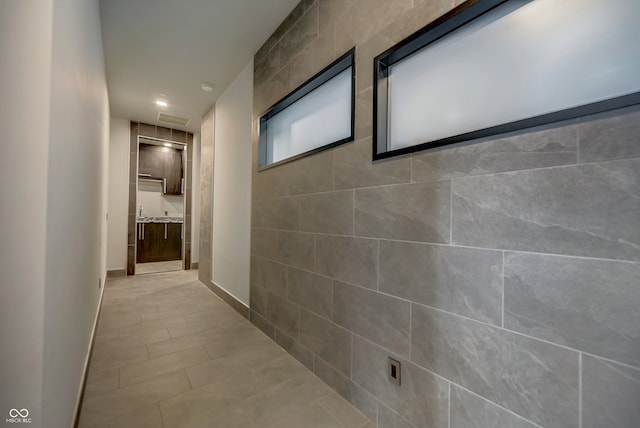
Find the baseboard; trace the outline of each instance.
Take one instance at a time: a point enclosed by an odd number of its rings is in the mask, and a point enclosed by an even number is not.
[[[212,281],[209,285],[205,284],[211,291],[219,297],[240,314],[247,319],[249,319],[249,307],[243,303],[234,296]]]
[[[80,413],[82,406],[86,385],[90,362],[94,347],[95,339],[104,293],[105,287],[103,283],[97,309],[87,355],[84,366],[84,368],[78,393],[76,409],[75,409],[72,427],[78,428],[80,417]],[[106,276],[110,276],[108,272]],[[126,270],[122,270],[126,273]]]
[[[118,269],[116,270],[111,270],[107,271],[107,278],[122,277],[126,276],[127,272],[127,270],[125,269]]]
[[[191,269],[196,270],[198,269],[199,263],[197,262],[192,262],[191,265]]]

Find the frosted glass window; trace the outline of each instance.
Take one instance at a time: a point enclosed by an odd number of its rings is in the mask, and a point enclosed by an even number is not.
[[[375,133],[377,159],[393,155],[547,123],[620,107],[640,102],[640,1],[636,0],[511,0],[479,2],[470,6],[464,4],[447,19],[425,29],[421,35],[409,39],[405,44],[375,59],[379,78],[376,90],[376,118],[379,126]]]
[[[259,167],[270,166],[288,161],[353,140],[354,102],[354,81],[353,52],[349,52],[277,104],[260,119],[260,157]]]

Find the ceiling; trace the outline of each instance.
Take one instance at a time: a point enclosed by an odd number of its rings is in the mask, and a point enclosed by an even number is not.
[[[200,119],[294,7],[298,0],[100,0],[102,26],[111,114],[118,117],[200,133]],[[185,127],[173,126],[157,121],[158,112],[162,110],[173,115],[190,118],[191,122]],[[214,90],[206,93],[201,88],[202,81],[214,83]],[[155,104],[161,93],[166,95],[167,107],[160,107]]]

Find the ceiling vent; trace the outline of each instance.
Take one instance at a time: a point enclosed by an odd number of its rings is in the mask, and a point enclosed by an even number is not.
[[[173,115],[163,112],[159,112],[157,120],[163,122],[174,125],[183,126],[187,126],[191,119]]]

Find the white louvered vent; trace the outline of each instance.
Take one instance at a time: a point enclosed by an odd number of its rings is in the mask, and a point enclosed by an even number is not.
[[[188,125],[191,119],[173,115],[163,112],[159,112],[157,120],[163,122],[174,125],[184,126]]]

